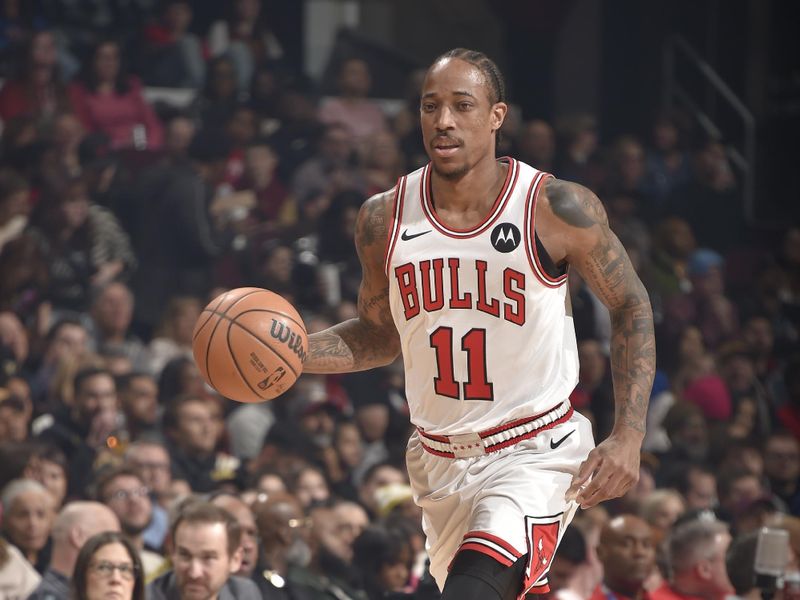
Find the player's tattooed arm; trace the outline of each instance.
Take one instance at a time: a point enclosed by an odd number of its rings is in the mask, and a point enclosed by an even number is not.
[[[326,330],[309,336],[309,350],[303,371],[314,373],[327,373],[359,371],[389,364],[397,357],[400,351],[399,337],[391,316],[389,304],[389,283],[383,269],[383,260],[392,208],[393,190],[370,198],[360,209],[356,225],[355,242],[362,267],[362,278],[358,301],[358,317],[336,325]]]
[[[609,227],[606,213],[602,204],[595,194],[579,184],[550,179],[546,188],[547,206],[554,217],[553,222],[562,222],[563,258],[577,269],[600,300],[608,307],[612,321],[611,364],[615,394],[616,414],[615,427],[630,429],[644,436],[646,415],[655,367],[655,343],[652,315],[648,294],[632,265],[625,249]]]
[[[589,190],[576,184],[555,180],[549,181],[536,212],[537,232],[545,231],[547,239],[542,241],[554,260],[568,262],[578,270],[593,291],[609,309],[612,323],[611,361],[616,413],[615,423],[611,435],[592,450],[573,479],[565,497],[587,508],[605,500],[622,496],[638,479],[641,442],[644,435],[647,410],[655,369],[655,343],[652,313],[647,292],[636,273],[624,248],[609,226],[605,211],[599,199]]]

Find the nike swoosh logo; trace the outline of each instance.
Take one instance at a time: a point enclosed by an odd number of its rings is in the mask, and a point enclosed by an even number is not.
[[[550,441],[550,445],[551,449],[555,449],[559,447],[563,442],[575,432],[575,430],[571,430],[570,432],[560,439],[561,440],[556,441],[552,439]]]
[[[409,241],[413,239],[421,236],[431,232],[431,230],[427,230],[422,232],[413,234],[409,234],[407,229],[402,232],[401,237],[402,241]]]

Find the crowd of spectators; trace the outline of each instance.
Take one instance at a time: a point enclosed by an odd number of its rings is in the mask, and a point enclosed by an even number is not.
[[[370,57],[348,57],[338,67],[338,94],[319,99],[313,82],[288,61],[260,0],[234,0],[197,24],[189,0],[157,2],[3,2],[0,23],[0,120],[0,507],[0,595],[4,598],[92,598],[113,589],[132,599],[194,597],[324,599],[437,598],[425,566],[424,538],[403,465],[409,428],[402,365],[346,376],[303,375],[286,395],[268,403],[243,405],[221,397],[204,384],[191,357],[192,330],[203,306],[224,289],[250,285],[277,291],[298,307],[311,333],[355,315],[360,269],[352,239],[356,214],[364,200],[426,162],[417,124],[420,72],[409,74],[410,96],[390,113],[370,97]],[[500,151],[596,191],[652,298],[659,350],[639,482],[624,498],[578,514],[551,568],[551,593],[561,598],[644,598],[753,596],[752,560],[756,531],[765,524],[790,531],[790,570],[798,570],[800,547],[800,228],[790,222],[764,240],[743,219],[740,190],[721,141],[698,136],[682,115],[662,112],[648,131],[608,140],[591,115],[572,115],[556,121],[510,119],[502,134]],[[581,366],[572,404],[593,422],[598,440],[609,433],[614,417],[608,314],[574,271],[569,278]],[[188,103],[148,102],[148,89],[159,85],[188,90]]]

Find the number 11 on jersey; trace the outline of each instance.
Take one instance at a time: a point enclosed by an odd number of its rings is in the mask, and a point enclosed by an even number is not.
[[[474,328],[468,331],[461,339],[461,349],[466,355],[468,379],[462,383],[455,380],[454,367],[453,328],[440,325],[430,336],[430,345],[435,351],[438,376],[434,378],[434,389],[436,394],[456,399],[462,399],[461,391],[463,386],[463,400],[493,401],[493,384],[488,381],[486,354],[486,330],[482,328]]]

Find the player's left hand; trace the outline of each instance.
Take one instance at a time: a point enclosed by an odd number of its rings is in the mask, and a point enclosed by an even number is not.
[[[575,500],[584,509],[594,506],[606,500],[622,496],[638,481],[640,458],[641,436],[613,433],[590,452],[586,460],[582,463],[578,472],[573,478],[570,488],[566,492],[567,501]]]

